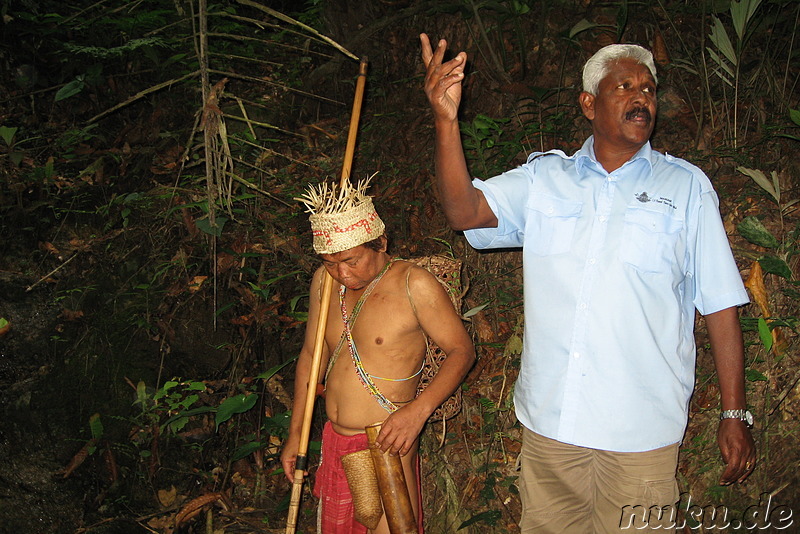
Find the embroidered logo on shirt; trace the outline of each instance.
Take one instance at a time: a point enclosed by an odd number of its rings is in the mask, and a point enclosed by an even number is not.
[[[642,192],[634,195],[637,200],[642,203],[646,203],[653,202],[665,205],[673,209],[673,211],[676,207],[671,199],[666,198],[662,197],[653,198],[649,196],[647,192]]]

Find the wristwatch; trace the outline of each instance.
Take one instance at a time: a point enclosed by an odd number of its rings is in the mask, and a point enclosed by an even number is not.
[[[734,419],[738,419],[745,423],[748,428],[752,428],[754,420],[753,416],[749,410],[739,409],[732,410],[723,410],[720,414],[720,420],[732,418]]]

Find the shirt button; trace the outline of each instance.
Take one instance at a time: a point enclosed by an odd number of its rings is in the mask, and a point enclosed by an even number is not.
[[[594,258],[590,258],[589,260],[589,264],[592,265],[594,265],[596,263],[596,259]]]
[[[579,359],[580,357],[580,353],[576,352],[572,354],[574,359]]]
[[[599,219],[600,222],[605,222],[606,220],[606,216],[600,216]]]

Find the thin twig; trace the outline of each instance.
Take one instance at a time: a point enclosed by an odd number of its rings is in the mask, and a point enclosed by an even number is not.
[[[773,414],[779,407],[785,399],[788,394],[794,389],[800,380],[800,372],[798,372],[778,397],[772,409],[769,411],[768,416],[772,416]]]
[[[284,90],[337,105],[344,105],[344,103],[318,95],[292,88],[288,86],[260,78],[245,75],[228,71],[223,71],[209,68],[209,73],[217,74],[224,77],[245,80],[278,87]]]
[[[97,121],[101,118],[122,108],[146,96],[184,80],[198,75],[200,71],[197,70],[177,78],[171,79],[153,86],[137,93],[133,96],[125,101],[112,107],[88,120],[86,124],[91,124]]]
[[[66,260],[60,265],[47,274],[36,282],[26,288],[26,292],[28,292],[35,288],[38,285],[60,270],[73,260],[77,256],[80,251],[75,251],[73,255]]]
[[[309,33],[318,37],[350,58],[358,61],[359,59],[356,55],[346,49],[332,39],[320,33],[316,30],[305,24],[279,12],[250,0],[237,0],[238,3],[256,8],[282,21],[298,26]]]

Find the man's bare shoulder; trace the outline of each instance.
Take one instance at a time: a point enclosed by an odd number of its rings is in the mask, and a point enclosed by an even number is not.
[[[423,267],[409,261],[403,260],[402,262],[404,271],[403,277],[406,285],[406,290],[415,300],[425,298],[440,298],[444,297],[448,299],[446,290],[440,281],[428,270]]]
[[[434,287],[439,285],[439,283],[435,276],[428,270],[408,260],[398,260],[396,262],[402,271],[403,275],[408,281],[409,286],[414,285],[421,289],[427,286]]]

